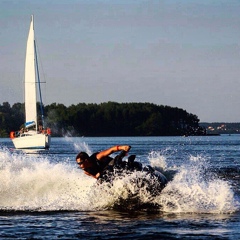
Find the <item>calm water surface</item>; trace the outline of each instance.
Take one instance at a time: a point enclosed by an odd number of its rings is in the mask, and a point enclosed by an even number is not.
[[[0,239],[147,239],[239,239],[240,231],[240,135],[224,136],[200,137],[144,137],[74,138],[70,137],[60,138],[53,138],[50,150],[44,151],[25,151],[15,150],[9,139],[0,139]],[[96,184],[95,180],[83,174],[75,163],[75,157],[78,151],[86,151],[90,153],[120,144],[128,144],[132,146],[131,153],[137,155],[137,161],[163,171],[169,180],[167,187],[158,195],[151,196],[145,189],[134,183],[134,179],[141,179],[145,176],[141,173],[134,173],[115,180],[112,185],[106,184]]]

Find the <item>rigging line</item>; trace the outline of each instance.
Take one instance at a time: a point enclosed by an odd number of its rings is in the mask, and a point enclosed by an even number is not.
[[[47,82],[43,82],[38,81],[36,82],[35,83],[45,83]],[[35,82],[24,82],[27,83],[33,83]]]
[[[27,83],[32,83],[30,84],[37,83],[47,83],[45,82],[38,81],[34,82],[24,82]]]
[[[41,57],[39,46],[37,43],[37,39],[35,36],[36,47],[36,51],[38,54],[38,61],[40,65],[41,66],[37,66],[40,67],[41,77],[41,78],[45,79],[43,80],[45,81],[40,83],[45,83],[44,87],[44,91],[42,91],[46,94],[43,95],[44,99],[43,103],[44,101],[45,103],[47,102],[46,99],[47,93],[46,95],[47,90],[47,86],[45,85],[47,85],[46,76],[43,66]]]
[[[36,43],[34,39],[34,45],[36,60],[36,69],[38,81],[39,94],[40,100],[40,102],[41,116],[43,128],[45,127],[44,120],[44,112],[42,98],[41,90],[40,81],[39,73],[38,64],[37,54],[36,47]]]

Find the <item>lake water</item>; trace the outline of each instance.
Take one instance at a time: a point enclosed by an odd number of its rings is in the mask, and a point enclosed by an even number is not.
[[[14,149],[12,142],[8,139],[0,139],[0,239],[154,239],[240,239],[240,135],[224,136],[188,137],[116,137],[74,138],[70,137],[60,138],[53,138],[50,150],[28,152]],[[143,188],[133,183],[135,178],[145,177],[139,171],[115,180],[112,185],[106,184],[96,184],[96,180],[85,175],[77,166],[75,162],[75,156],[80,151],[86,151],[90,153],[108,148],[113,145],[125,145],[126,143],[132,146],[131,153],[137,155],[136,159],[144,165],[149,165],[162,170],[170,181],[162,193],[152,196]]]

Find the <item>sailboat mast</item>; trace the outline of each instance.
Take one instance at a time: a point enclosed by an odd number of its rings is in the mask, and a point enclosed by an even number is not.
[[[35,58],[36,62],[36,68],[37,78],[39,93],[40,102],[40,106],[41,116],[43,129],[45,127],[44,118],[44,111],[42,97],[41,88],[40,79],[38,65],[37,52],[36,47],[36,43],[34,39]]]

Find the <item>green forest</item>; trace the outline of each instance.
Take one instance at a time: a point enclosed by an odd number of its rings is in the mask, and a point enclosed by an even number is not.
[[[62,104],[53,103],[44,107],[45,121],[46,125],[51,128],[52,136],[63,136],[68,133],[72,136],[160,136],[205,135],[206,133],[205,128],[199,125],[199,120],[197,116],[179,108],[153,104],[151,103],[128,103],[106,102],[107,103],[92,104],[81,103],[67,107]],[[18,131],[24,122],[24,103],[16,103],[11,106],[7,101],[0,105],[0,137],[8,137],[11,131]]]

